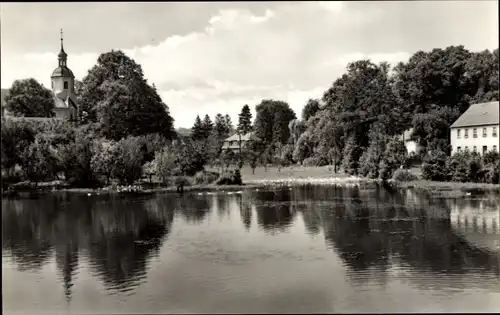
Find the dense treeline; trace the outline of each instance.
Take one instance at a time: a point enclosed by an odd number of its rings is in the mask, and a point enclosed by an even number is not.
[[[449,126],[473,103],[498,100],[498,50],[473,53],[460,46],[450,47],[417,52],[405,63],[400,63],[392,67],[386,62],[376,64],[369,60],[360,60],[347,65],[345,73],[333,82],[320,99],[309,99],[299,118],[285,101],[266,99],[255,106],[255,119],[252,124],[252,114],[248,105],[243,106],[235,129],[229,116],[219,113],[213,119],[207,115],[196,118],[189,137],[178,137],[173,128],[173,120],[153,85],[148,84],[139,65],[118,50],[102,54],[84,79],[76,85],[80,119],[76,126],[66,122],[48,124],[17,121],[2,121],[2,171],[10,175],[17,169],[22,178],[36,182],[61,176],[80,185],[88,185],[98,180],[106,182],[115,179],[122,183],[132,183],[143,175],[150,179],[155,175],[165,183],[177,175],[196,176],[198,182],[213,181],[215,175],[202,172],[207,164],[217,166],[224,172],[232,165],[241,167],[245,162],[254,169],[259,164],[284,166],[297,163],[304,165],[334,165],[335,172],[341,169],[348,174],[384,179],[392,178],[395,171],[413,161],[423,162],[422,173],[426,179],[469,181],[498,182],[499,163],[497,158],[476,156],[468,157],[450,157]],[[37,116],[50,117],[50,105],[46,100],[50,95],[33,80],[16,81],[7,100],[7,109],[17,116]],[[236,132],[244,136],[251,132],[258,139],[234,151],[222,149],[224,140]],[[413,128],[412,138],[422,147],[417,156],[409,157],[400,136],[408,128]],[[228,174],[221,182],[242,181],[237,173]],[[466,163],[469,170],[463,176]],[[29,108],[29,103],[36,103],[35,107]]]

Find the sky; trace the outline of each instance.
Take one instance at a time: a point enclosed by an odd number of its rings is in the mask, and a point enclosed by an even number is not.
[[[387,61],[393,64],[406,60],[417,51],[462,44],[471,51],[498,48],[498,0],[474,1],[430,1],[300,2],[219,2],[122,3],[118,2],[54,3],[0,3],[1,43],[1,88],[9,88],[14,80],[32,77],[50,88],[50,75],[57,66],[57,56],[60,46],[60,28],[64,33],[64,46],[68,56],[68,66],[80,81],[96,63],[98,55],[119,48],[141,65],[148,82],[155,84],[162,99],[168,105],[176,127],[192,127],[196,115],[214,117],[217,113],[230,114],[234,124],[243,105],[249,104],[255,118],[254,108],[263,98],[287,101],[298,116],[309,98],[321,98],[323,92],[344,72],[348,62],[368,58],[375,62]]]

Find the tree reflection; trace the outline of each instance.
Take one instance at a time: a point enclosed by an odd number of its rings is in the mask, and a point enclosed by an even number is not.
[[[450,210],[442,200],[426,200],[424,208],[413,205],[409,207],[400,203],[405,200],[399,195],[377,198],[372,197],[358,199],[346,198],[333,209],[327,210],[331,215],[323,215],[324,232],[327,243],[335,250],[350,269],[357,273],[366,272],[370,267],[375,267],[379,270],[387,270],[391,256],[413,267],[416,272],[429,272],[437,275],[448,274],[460,274],[464,275],[475,270],[486,270],[499,276],[500,262],[499,256],[470,245],[466,240],[454,233],[449,218],[444,218],[434,215],[439,211],[449,214]]]
[[[281,190],[277,191],[258,191],[253,192],[253,199],[257,201],[255,205],[258,225],[265,231],[270,233],[283,232],[287,231],[288,227],[292,224],[295,218],[295,213],[291,208],[291,194],[289,190]]]
[[[212,210],[208,198],[205,196],[200,196],[192,194],[185,194],[172,200],[174,207],[175,211],[181,214],[181,215],[187,222],[192,223],[201,223]]]
[[[174,213],[173,202],[167,197],[153,199],[123,198],[104,196],[89,197],[82,195],[50,195],[37,200],[2,200],[2,235],[4,239],[3,250],[12,256],[20,268],[27,266],[37,269],[50,260],[50,250],[55,248],[55,261],[62,280],[67,300],[71,299],[71,290],[74,275],[78,269],[78,262],[81,255],[87,255],[93,271],[101,278],[108,289],[122,291],[132,289],[145,275],[148,262],[152,254],[155,254],[170,231]]]

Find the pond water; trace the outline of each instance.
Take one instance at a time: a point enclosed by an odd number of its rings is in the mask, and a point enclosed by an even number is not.
[[[83,314],[158,313],[228,313],[395,312],[500,312],[500,241],[499,216],[500,202],[498,195],[452,199],[432,199],[409,190],[393,192],[377,186],[369,185],[348,188],[313,186],[206,193],[165,194],[137,197],[88,196],[83,194],[49,194],[33,199],[2,199],[2,276],[4,314]]]

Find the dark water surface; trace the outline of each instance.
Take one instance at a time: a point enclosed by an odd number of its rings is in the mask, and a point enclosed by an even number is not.
[[[162,195],[143,197],[122,197],[52,194],[33,199],[2,199],[2,283],[4,314],[15,314],[196,313],[209,312],[268,313],[313,312],[355,312],[500,311],[500,261],[499,198],[485,196],[453,200],[433,199],[410,192],[391,192],[375,186],[342,188],[308,186],[273,190],[251,190],[233,193],[224,192]]]

